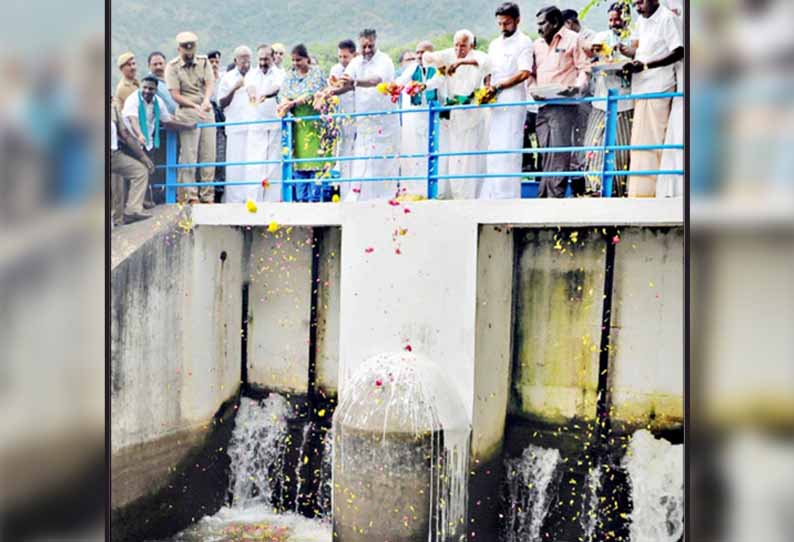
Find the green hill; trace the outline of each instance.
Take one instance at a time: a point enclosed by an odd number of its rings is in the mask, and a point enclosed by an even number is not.
[[[199,36],[199,50],[204,53],[215,48],[222,51],[224,63],[231,61],[231,53],[237,45],[246,44],[253,48],[260,43],[281,42],[289,46],[304,42],[325,68],[334,60],[336,43],[343,38],[355,38],[361,28],[370,27],[377,29],[381,48],[395,55],[401,50],[412,46],[420,39],[431,39],[442,47],[451,42],[451,34],[461,28],[468,28],[480,37],[481,48],[497,34],[493,13],[499,2],[487,2],[480,0],[438,0],[431,2],[412,0],[373,2],[358,0],[319,1],[315,0],[292,0],[272,1],[228,0],[224,2],[206,0],[155,2],[148,0],[115,0],[111,6],[111,52],[114,59],[122,52],[129,50],[135,53],[139,62],[139,72],[145,71],[146,56],[153,50],[161,50],[170,58],[175,55],[174,37],[179,31],[190,30]],[[548,0],[519,0],[522,11],[522,29],[529,34],[535,34],[535,13],[539,8],[549,4]],[[601,2],[585,19],[587,25],[597,30],[605,29],[605,3]],[[559,7],[581,9],[589,0],[568,0]],[[115,64],[111,64],[115,80],[118,76]]]

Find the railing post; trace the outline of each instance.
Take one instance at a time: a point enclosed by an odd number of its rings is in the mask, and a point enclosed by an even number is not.
[[[178,170],[174,167],[177,163],[177,132],[170,130],[166,130],[166,164],[165,179],[166,189],[165,200],[167,204],[171,204],[176,203],[176,196],[177,174]]]
[[[615,146],[617,142],[618,118],[618,89],[608,89],[606,117],[605,122],[604,145],[604,156],[601,175],[602,179],[602,197],[612,197],[613,189],[614,174],[605,173],[609,171],[616,171],[616,150],[607,150],[607,147]]]
[[[281,139],[282,151],[281,155],[282,159],[281,167],[282,179],[282,183],[281,187],[282,193],[282,201],[287,202],[293,201],[292,186],[292,172],[293,166],[291,160],[293,156],[293,123],[289,118],[285,117],[281,119]]]
[[[428,103],[429,110],[428,117],[428,145],[427,168],[428,179],[427,190],[427,195],[428,199],[437,199],[438,195],[438,157],[434,154],[438,152],[439,144],[439,133],[440,129],[439,114],[435,100]]]

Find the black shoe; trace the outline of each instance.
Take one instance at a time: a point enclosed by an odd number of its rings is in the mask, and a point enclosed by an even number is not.
[[[157,204],[155,202],[151,201],[144,201],[143,204],[143,208],[146,210],[152,209],[152,208],[156,207]]]
[[[124,225],[130,224],[151,218],[152,215],[148,214],[140,213],[136,213],[132,214],[124,214]]]

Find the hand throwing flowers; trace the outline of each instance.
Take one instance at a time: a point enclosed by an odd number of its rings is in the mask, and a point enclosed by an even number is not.
[[[497,90],[493,87],[481,87],[474,91],[474,104],[480,105],[494,103],[496,99]]]
[[[416,81],[412,81],[405,87],[404,92],[411,97],[418,95],[426,89],[426,84]]]
[[[393,103],[397,103],[399,99],[404,87],[394,82],[385,83],[384,82],[377,85],[377,89],[379,93],[390,96],[391,102]]]

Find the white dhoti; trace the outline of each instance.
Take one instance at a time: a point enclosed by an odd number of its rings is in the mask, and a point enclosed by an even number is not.
[[[402,113],[401,140],[400,155],[426,153],[428,149],[428,112],[418,112],[416,113]],[[419,158],[400,158],[400,177],[410,177],[419,176],[424,180],[400,181],[399,195],[416,195],[427,196],[427,156]]]
[[[481,111],[471,110],[451,111],[448,127],[449,152],[470,152],[482,150],[484,141],[484,118]],[[440,186],[439,194],[446,199],[475,199],[481,196],[483,178],[454,178],[443,182]],[[448,156],[447,167],[449,175],[482,174],[486,168],[485,155]]]
[[[249,129],[227,131],[226,140],[226,161],[231,163],[242,162],[253,159],[248,157],[248,149]],[[223,198],[223,203],[242,203],[249,199],[256,200],[259,193],[260,186],[255,184],[249,185],[226,185]],[[226,182],[254,181],[258,179],[247,177],[247,165],[227,165],[226,170]]]
[[[352,169],[352,177],[359,179],[382,178],[396,179],[392,181],[383,180],[343,183],[341,190],[343,201],[359,201],[394,198],[397,194],[399,163],[397,158],[374,158],[363,160],[355,160]],[[396,116],[391,115],[387,117],[358,117],[356,125],[356,138],[354,146],[354,156],[379,156],[397,153],[399,146],[397,139],[399,132],[399,127]]]
[[[673,98],[669,121],[664,143],[666,145],[682,145],[684,140],[684,111],[682,98]],[[679,197],[684,195],[684,175],[679,175],[660,174],[657,181],[656,197]],[[684,170],[683,150],[663,149],[659,170]]]
[[[248,161],[280,160],[281,148],[281,132],[277,129],[265,129],[254,124],[249,130],[248,145]],[[246,175],[249,180],[262,180],[266,179],[271,182],[268,187],[259,186],[256,200],[261,201],[281,201],[281,184],[272,182],[281,180],[281,166],[278,162],[274,164],[252,164],[247,167]]]
[[[488,150],[520,149],[523,145],[523,132],[526,115],[526,109],[522,107],[509,107],[505,108],[491,108]],[[521,179],[518,175],[511,177],[488,177],[483,183],[480,196],[483,199],[501,199],[520,198],[521,187]],[[489,154],[486,158],[487,174],[521,173],[522,164],[522,154],[518,153],[504,154]]]

